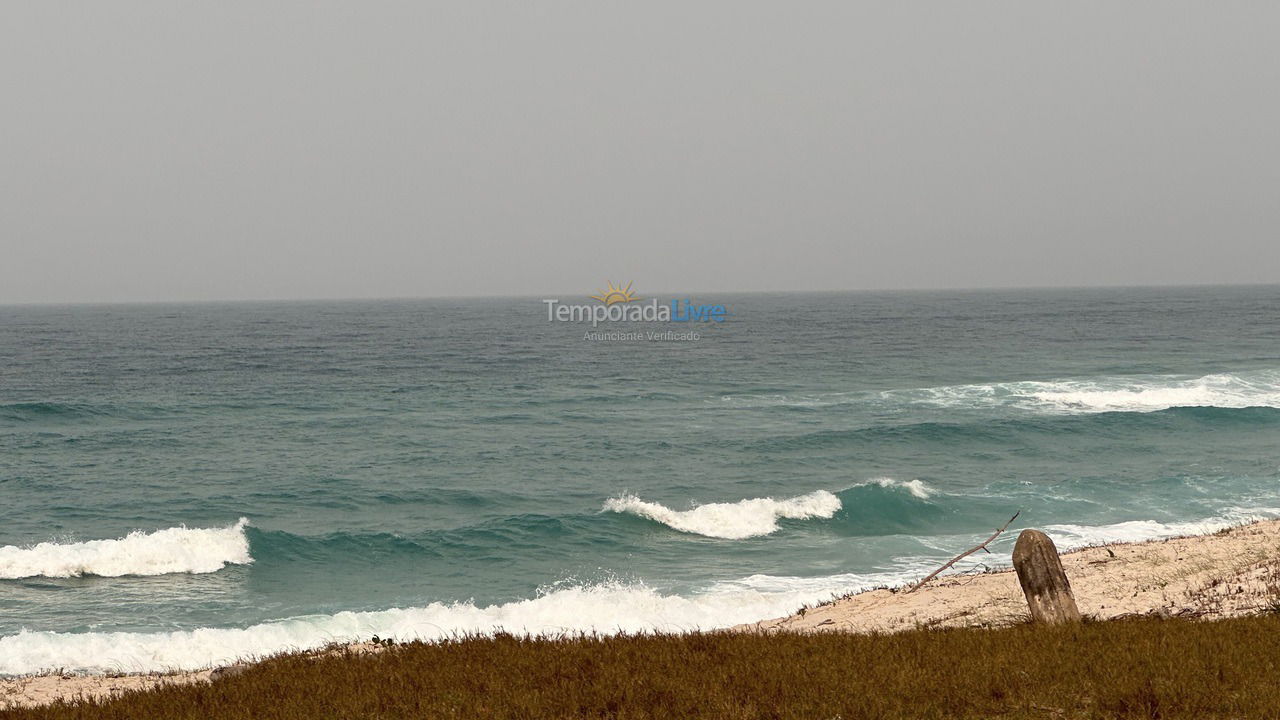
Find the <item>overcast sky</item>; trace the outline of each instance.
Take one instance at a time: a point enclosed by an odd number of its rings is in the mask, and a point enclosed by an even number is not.
[[[1280,282],[1280,5],[1269,2],[704,2],[238,2],[42,1],[0,3],[0,302],[379,297],[591,293],[608,281],[633,281],[641,292]]]

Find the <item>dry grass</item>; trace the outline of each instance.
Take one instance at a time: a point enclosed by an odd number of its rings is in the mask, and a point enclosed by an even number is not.
[[[1212,622],[1148,618],[1057,628],[1019,626],[1001,629],[921,630],[882,636],[711,633],[674,636],[584,637],[559,640],[532,640],[509,636],[393,646],[380,653],[277,657],[214,683],[133,693],[106,702],[69,704],[0,713],[2,718],[193,718],[311,720],[330,718],[844,718],[1244,718],[1280,716],[1280,615],[1271,614]]]
[[[1256,563],[1223,576],[1214,576],[1204,583],[1188,589],[1183,600],[1188,614],[1200,617],[1224,617],[1262,612],[1280,613],[1280,560],[1269,560]]]

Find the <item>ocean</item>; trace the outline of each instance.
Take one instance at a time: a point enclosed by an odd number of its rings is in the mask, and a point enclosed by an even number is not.
[[[794,294],[688,294],[690,301],[725,305],[723,323],[604,323],[594,331],[678,329],[699,339],[597,339],[589,323],[550,322],[542,298],[0,307],[0,674],[188,669],[358,637],[438,638],[502,630],[528,633],[678,631],[715,628],[783,615],[835,595],[917,579],[1021,512],[1011,529],[1042,528],[1063,548],[1208,531],[1280,511],[1280,287],[1183,288]],[[1014,531],[957,570],[1007,565]]]

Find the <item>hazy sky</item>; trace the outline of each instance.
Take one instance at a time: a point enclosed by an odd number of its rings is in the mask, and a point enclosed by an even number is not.
[[[1280,282],[1280,5],[1269,2],[688,2],[241,2],[0,0],[0,302],[536,294],[593,292],[607,281],[634,281],[641,292]]]

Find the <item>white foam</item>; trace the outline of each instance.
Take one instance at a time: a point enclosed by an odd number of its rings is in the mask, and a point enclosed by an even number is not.
[[[145,576],[179,573],[214,573],[229,564],[246,564],[252,562],[245,530],[249,520],[241,518],[236,524],[225,528],[190,529],[183,526],[147,533],[135,531],[122,538],[61,544],[47,541],[30,547],[0,546],[0,579],[39,577],[61,578],[88,575],[115,577],[128,575]]]
[[[887,488],[899,488],[907,490],[911,495],[919,499],[929,499],[934,491],[922,481],[918,479],[906,481],[902,481],[891,478],[886,477],[882,478],[877,478],[871,481],[879,486]]]
[[[768,593],[745,584],[721,587],[687,597],[661,593],[642,585],[609,584],[559,589],[530,599],[482,608],[470,603],[432,603],[426,607],[310,616],[259,624],[244,628],[213,628],[159,633],[97,632],[71,634],[27,631],[0,639],[0,675],[28,674],[53,669],[85,673],[193,670],[286,651],[316,648],[332,642],[366,639],[374,635],[402,640],[435,640],[463,634],[491,634],[500,630],[518,634],[553,635],[581,632],[682,632],[721,628],[765,618],[784,616],[810,602],[869,586],[873,582],[853,576],[841,576],[801,588]]]
[[[1280,369],[1219,373],[1201,376],[1175,375],[1116,376],[893,389],[881,391],[843,391],[790,395],[723,396],[718,399],[721,404],[747,408],[776,406],[815,408],[844,405],[859,405],[878,408],[929,407],[948,409],[986,409],[1010,407],[1049,413],[1151,412],[1177,407],[1220,407],[1225,408],[1280,407]]]
[[[801,604],[827,600],[833,597],[876,587],[896,587],[915,581],[928,574],[941,563],[934,558],[914,557],[906,557],[895,560],[896,569],[861,573],[852,573],[813,577],[781,576],[758,574],[735,580],[719,582],[712,586],[712,591],[721,592],[752,590],[764,593],[790,594],[800,599]],[[787,612],[794,612],[798,605]]]
[[[1216,374],[1195,378],[1161,377],[1124,381],[1098,382],[1065,382],[1030,393],[1031,397],[1052,407],[1068,411],[1098,412],[1113,411],[1147,412],[1176,407],[1219,407],[1223,408],[1280,407],[1280,377],[1275,373],[1260,373],[1251,375]]]
[[[696,506],[689,510],[677,511],[655,502],[647,502],[633,495],[611,498],[605,502],[603,510],[620,513],[628,513],[655,521],[680,531],[714,538],[739,539],[771,534],[779,529],[778,519],[831,518],[841,507],[841,500],[824,489],[807,494],[788,499],[758,498],[746,499],[733,503],[712,503]]]
[[[1007,406],[1056,413],[1151,412],[1177,407],[1218,407],[1223,408],[1280,407],[1280,371],[1265,370],[1246,373],[1221,373],[1196,377],[1181,375],[1163,375],[1034,381],[930,388],[881,392],[882,399],[952,408],[978,408]]]
[[[1091,545],[1120,542],[1138,542],[1183,536],[1209,534],[1230,527],[1253,521],[1280,517],[1280,508],[1228,508],[1222,515],[1193,521],[1175,522],[1162,522],[1151,520],[1136,520],[1098,526],[1086,526],[1070,524],[1047,525],[1044,529],[1062,549],[1072,549]]]

